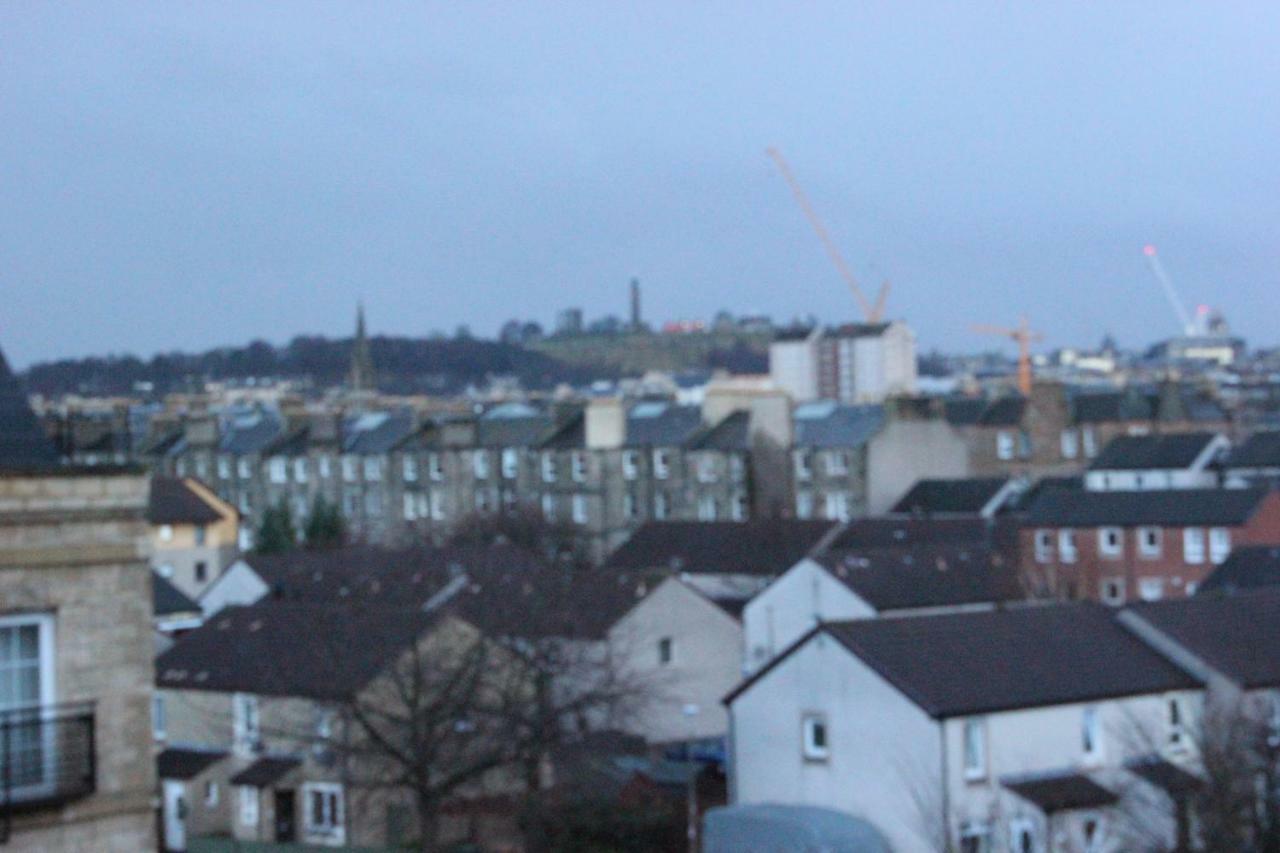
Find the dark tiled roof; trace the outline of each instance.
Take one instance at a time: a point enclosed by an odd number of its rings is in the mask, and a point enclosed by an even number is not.
[[[678,447],[684,445],[701,430],[703,426],[701,410],[696,406],[651,401],[638,403],[631,408],[627,415],[625,444],[629,447]]]
[[[916,513],[923,514],[954,513],[977,514],[1010,482],[1005,478],[969,478],[965,479],[921,479],[891,509],[891,513]]]
[[[436,617],[418,610],[271,602],[225,608],[198,629],[186,634],[156,659],[157,686],[164,688],[246,693],[343,701],[359,691],[436,622]]]
[[[275,439],[267,445],[261,451],[264,456],[302,456],[308,452],[310,432],[309,428],[304,426],[282,433]]]
[[[231,777],[229,781],[231,785],[263,788],[270,786],[294,769],[301,765],[301,761],[297,758],[281,756],[266,756],[258,759],[252,764]]]
[[[1060,489],[1047,489],[1037,496],[1026,509],[1027,524],[1066,527],[1130,526],[1145,525],[1183,526],[1196,525],[1234,526],[1246,523],[1269,493],[1262,489],[1186,489],[1143,491],[1080,491]]]
[[[565,422],[551,429],[542,440],[539,446],[544,449],[551,450],[571,450],[582,449],[586,446],[585,413],[577,412]]]
[[[166,616],[181,613],[198,613],[202,611],[200,605],[175,587],[170,581],[153,571],[152,578],[153,613],[157,616]]]
[[[1127,608],[1187,649],[1211,667],[1248,689],[1280,686],[1280,656],[1277,652],[1277,640],[1280,636],[1280,589],[1270,588],[1227,595],[1199,595],[1186,599],[1136,604]]]
[[[139,451],[141,455],[148,456],[162,457],[170,455],[174,449],[182,444],[184,436],[181,430],[174,430],[152,437],[146,441]]]
[[[1071,400],[1071,414],[1073,422],[1079,424],[1106,423],[1153,420],[1155,416],[1154,402],[1148,395],[1137,392],[1128,391],[1124,392],[1092,392],[1077,394]]]
[[[1051,490],[1081,491],[1084,487],[1083,477],[1077,476],[1051,476],[1040,478],[1029,487],[1014,497],[1001,508],[1001,514],[1021,514],[1044,493]]]
[[[744,411],[737,411],[728,415],[717,424],[701,431],[689,440],[688,445],[693,450],[715,450],[727,452],[750,450],[749,431],[750,415]]]
[[[944,415],[946,420],[954,426],[971,426],[977,424],[987,406],[987,401],[982,398],[952,398],[944,401]]]
[[[827,624],[825,630],[933,717],[940,718],[1102,699],[1196,687],[1195,681],[1118,624],[1109,609],[1093,604],[1024,605],[1003,610],[865,620]]]
[[[153,525],[168,524],[211,524],[222,520],[222,515],[182,479],[173,477],[156,476],[151,479],[147,519]]]
[[[267,413],[261,412],[252,415],[239,417],[232,420],[223,431],[219,446],[221,451],[229,454],[240,455],[259,453],[277,439],[282,434],[283,426],[279,420]]]
[[[160,779],[177,780],[189,780],[197,776],[206,769],[226,757],[228,753],[221,751],[201,750],[171,747],[160,752],[157,757],[157,774]]]
[[[1199,789],[1204,783],[1198,776],[1158,755],[1149,755],[1126,762],[1126,768],[1156,787],[1174,796],[1185,794]]]
[[[889,328],[890,324],[886,322],[879,323],[850,323],[828,328],[825,332],[826,336],[841,338],[871,337],[880,336]]]
[[[477,438],[479,446],[488,447],[537,447],[553,425],[550,416],[540,415],[513,417],[482,417],[477,423]]]
[[[1119,436],[1106,445],[1090,466],[1092,470],[1137,470],[1186,468],[1193,464],[1217,435],[1205,431],[1179,434]]]
[[[1072,771],[1065,771],[1057,774],[1002,780],[1002,785],[1035,805],[1046,815],[1073,810],[1102,808],[1115,804],[1120,799],[1116,794],[1093,781],[1087,775]]]
[[[1280,431],[1257,432],[1245,440],[1230,453],[1225,461],[1225,468],[1280,468]]]
[[[777,329],[774,334],[773,340],[779,342],[790,342],[807,340],[814,331],[814,327],[798,326],[794,326]]]
[[[978,420],[978,426],[1016,426],[1021,423],[1026,407],[1026,400],[1021,397],[1002,397],[991,401],[981,414]]]
[[[814,448],[842,448],[861,447],[878,433],[885,424],[885,411],[881,405],[842,405],[829,400],[801,405],[796,409],[794,419],[796,446]]]
[[[383,454],[389,452],[416,430],[412,413],[404,411],[369,413],[355,416],[347,420],[344,426],[343,445],[343,452],[354,454]]]
[[[933,546],[927,545],[907,548],[825,552],[816,559],[833,575],[878,612],[990,603],[1022,598],[1015,564],[985,546]]]
[[[1239,547],[1233,550],[1227,560],[1217,567],[1198,588],[1197,594],[1228,593],[1255,588],[1280,586],[1280,546],[1266,545]]]
[[[58,461],[53,445],[42,429],[29,405],[24,389],[10,369],[2,351],[0,351],[0,469],[22,470],[44,468],[54,466]]]
[[[774,576],[784,572],[806,555],[834,526],[832,522],[772,519],[739,522],[662,521],[645,523],[606,560],[609,569],[641,571],[656,570],[695,573],[729,573]]]
[[[828,550],[836,551],[856,549],[899,548],[910,546],[951,544],[956,545],[985,543],[990,538],[990,527],[985,519],[975,516],[955,518],[920,518],[887,517],[859,519],[847,523],[828,545]]]

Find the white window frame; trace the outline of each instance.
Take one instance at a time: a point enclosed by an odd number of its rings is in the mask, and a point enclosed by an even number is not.
[[[1016,446],[1015,436],[1012,432],[1005,430],[1001,430],[996,433],[996,455],[999,460],[1007,461],[1013,460],[1015,456]]]
[[[632,450],[624,450],[622,456],[622,471],[624,479],[629,480],[636,480],[639,475],[639,467],[640,455],[638,451]]]
[[[288,473],[287,460],[283,457],[272,457],[267,464],[270,482],[277,484],[283,484],[288,482]]]
[[[669,451],[665,449],[655,449],[653,452],[653,472],[655,479],[664,480],[670,476],[670,464]]]
[[[1081,435],[1083,451],[1086,457],[1091,459],[1096,457],[1098,448],[1097,445],[1096,434],[1092,426],[1087,426],[1083,428]]]
[[[238,818],[241,825],[248,827],[258,827],[260,820],[260,792],[258,788],[247,785],[237,786],[238,794]]]
[[[1138,584],[1138,592],[1140,600],[1145,601],[1157,601],[1163,599],[1165,587],[1165,579],[1160,577],[1148,577],[1139,579]]]
[[[1120,527],[1109,526],[1098,528],[1098,552],[1102,557],[1115,559],[1123,555],[1124,547],[1124,529]],[[1115,545],[1109,544],[1109,538],[1113,534],[1115,538]]]
[[[220,790],[217,782],[213,780],[206,780],[204,787],[204,805],[208,808],[212,808],[218,805],[220,797]]]
[[[1010,820],[1009,825],[1010,836],[1009,843],[1011,853],[1022,853],[1022,842],[1024,838],[1030,841],[1030,851],[1040,851],[1040,845],[1035,823],[1030,817],[1018,817]]]
[[[518,478],[519,468],[519,451],[515,448],[504,448],[501,452],[501,474],[504,479],[512,480]]]
[[[158,741],[164,741],[167,737],[167,710],[165,696],[160,693],[153,694],[151,712],[153,738]]]
[[[1082,708],[1081,731],[1081,743],[1083,758],[1085,762],[1091,765],[1096,765],[1102,762],[1104,755],[1103,732],[1101,723],[1100,710],[1098,706],[1090,705]]]
[[[622,508],[624,518],[629,520],[637,518],[639,514],[639,502],[636,496],[633,492],[628,491],[623,494],[623,501]]]
[[[1105,604],[1112,606],[1118,606],[1124,604],[1126,600],[1125,580],[1121,577],[1111,576],[1101,578],[1099,594],[1100,600]],[[1110,592],[1111,588],[1117,591],[1114,593]]]
[[[1073,563],[1077,561],[1078,557],[1078,552],[1075,539],[1075,531],[1070,528],[1059,529],[1057,539],[1059,560],[1064,563]]]
[[[219,456],[216,461],[216,468],[219,479],[227,480],[231,478],[232,467],[230,458],[226,456]]]
[[[987,778],[987,751],[986,736],[987,732],[986,719],[982,717],[964,719],[962,726],[962,764],[964,779],[968,781],[977,781]]]
[[[412,492],[406,492],[403,496],[403,518],[407,521],[413,521],[417,519],[417,504],[416,495]]]
[[[416,482],[418,479],[418,470],[417,459],[415,455],[411,453],[407,453],[403,455],[401,462],[401,472],[403,481],[408,482]]]
[[[1054,532],[1050,529],[1036,529],[1033,534],[1034,540],[1034,557],[1036,562],[1041,563],[1048,563],[1052,561],[1054,556]]]
[[[849,496],[843,492],[829,492],[824,497],[824,514],[828,520],[844,522],[850,520],[851,514]]]
[[[827,476],[846,476],[849,472],[848,458],[845,451],[841,450],[827,450],[824,454],[824,468]]]
[[[976,841],[976,849],[982,853],[989,853],[992,847],[992,834],[990,824],[983,821],[969,820],[962,824],[960,830],[960,843],[959,850],[963,853],[966,849],[966,841]]]
[[[1138,551],[1140,556],[1146,559],[1158,559],[1163,553],[1163,529],[1156,526],[1144,526],[1137,528],[1136,532],[1138,543]],[[1154,533],[1154,545],[1148,542],[1148,535]]]
[[[1221,564],[1228,558],[1232,550],[1231,533],[1230,528],[1222,527],[1211,527],[1208,532],[1209,546],[1208,550],[1210,562],[1215,565]]]
[[[1186,564],[1204,564],[1206,557],[1206,551],[1205,532],[1204,528],[1194,527],[1183,528],[1183,559]]]
[[[433,481],[438,482],[444,480],[444,472],[441,454],[433,452],[428,454],[428,476]]]
[[[168,542],[173,539],[174,531],[173,526],[169,524],[161,524],[158,529],[158,538],[163,542]]]
[[[383,478],[383,459],[379,456],[369,456],[364,459],[363,464],[363,474],[365,482],[380,482]]]
[[[303,815],[302,823],[304,834],[308,839],[323,839],[330,843],[340,844],[345,842],[345,796],[343,787],[339,783],[309,782],[301,786]],[[326,801],[326,807],[321,810],[326,812],[327,821],[318,824],[314,821],[313,794],[330,799]]]
[[[300,483],[307,483],[309,478],[308,465],[308,460],[305,456],[295,457],[293,464],[293,477],[295,482]]]
[[[18,629],[34,625],[37,631],[37,648],[36,669],[39,680],[36,703],[14,704],[6,708],[0,706],[0,711],[48,708],[54,704],[56,695],[55,645],[56,641],[54,615],[47,613],[28,613],[0,617],[0,629]],[[15,801],[31,796],[39,796],[41,792],[52,787],[58,746],[55,741],[53,727],[44,725],[41,729],[41,753],[43,760],[42,781],[33,785],[14,786],[9,792]]]
[[[802,713],[801,724],[801,746],[802,758],[809,762],[824,762],[830,759],[830,727],[825,714],[810,712]]]
[[[317,466],[318,476],[322,479],[330,479],[332,471],[330,458],[326,453],[317,457]]]
[[[431,492],[430,501],[430,515],[433,520],[438,521],[444,521],[447,517],[447,512],[444,499],[445,497],[443,490],[435,490]]]
[[[557,510],[556,501],[556,496],[551,493],[544,493],[540,499],[542,513],[544,520],[548,522],[555,522]]]

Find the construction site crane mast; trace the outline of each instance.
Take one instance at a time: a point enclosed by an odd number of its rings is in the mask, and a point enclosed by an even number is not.
[[[989,325],[976,325],[972,328],[976,333],[1003,337],[1013,340],[1018,346],[1017,384],[1020,392],[1025,396],[1029,396],[1032,389],[1031,345],[1044,339],[1043,334],[1030,328],[1027,318],[1023,316],[1018,326],[1013,328]]]

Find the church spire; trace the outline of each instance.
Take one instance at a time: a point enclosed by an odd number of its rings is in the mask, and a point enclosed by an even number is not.
[[[356,328],[351,361],[351,386],[354,391],[366,391],[373,390],[373,367],[366,332],[363,304],[358,302],[357,309]]]

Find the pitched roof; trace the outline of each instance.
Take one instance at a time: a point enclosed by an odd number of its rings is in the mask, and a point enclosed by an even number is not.
[[[925,545],[912,547],[865,550],[827,551],[816,558],[832,575],[878,612],[992,603],[1022,598],[1015,565],[996,551],[982,545]]]
[[[242,455],[260,453],[280,436],[283,430],[283,424],[272,414],[260,411],[234,417],[224,428],[219,444],[219,449],[223,452],[235,455]]]
[[[1131,390],[1108,392],[1087,392],[1074,395],[1070,400],[1072,422],[1079,424],[1153,420],[1155,416],[1155,408],[1154,401],[1149,395]]]
[[[1063,811],[1101,808],[1115,804],[1120,799],[1115,793],[1095,782],[1086,775],[1077,771],[1065,771],[1056,773],[1026,777],[1001,779],[1002,785],[1035,805],[1048,816]]]
[[[0,351],[0,469],[20,470],[45,468],[57,465],[58,459],[52,443],[43,431],[30,406],[22,385],[11,371],[2,351]]]
[[[877,405],[844,405],[831,401],[820,401],[799,405],[794,412],[795,445],[799,447],[822,448],[849,448],[862,446],[877,434],[884,425],[886,418],[884,407]]]
[[[152,575],[152,588],[153,612],[155,616],[167,616],[179,613],[201,613],[200,605],[182,592],[169,581],[153,570]]]
[[[186,781],[196,777],[202,772],[228,755],[225,751],[170,747],[165,749],[156,756],[157,766],[157,775],[161,779]]]
[[[635,404],[627,413],[625,445],[629,447],[672,447],[683,446],[703,428],[702,415],[700,407],[657,401],[646,401]]]
[[[735,411],[728,415],[715,425],[702,429],[688,440],[687,445],[692,450],[715,450],[727,452],[750,450],[749,434],[750,414],[744,411]]]
[[[654,570],[705,573],[755,574],[771,576],[781,574],[805,556],[835,525],[830,521],[775,519],[760,519],[740,522],[724,521],[648,521],[606,559],[606,566],[614,570]]]
[[[351,417],[345,422],[342,445],[343,453],[360,454],[382,454],[390,452],[394,447],[416,430],[412,413],[407,411],[395,411],[393,412],[370,412]]]
[[[1280,635],[1280,589],[1272,587],[1233,594],[1198,595],[1185,599],[1135,604],[1127,608],[1210,666],[1248,689],[1280,686],[1280,656],[1277,652],[1277,639]]]
[[[166,688],[344,700],[360,690],[437,622],[436,616],[421,611],[368,606],[354,607],[314,604],[271,602],[227,608],[179,640],[156,659],[157,686]]]
[[[1264,489],[1183,489],[1140,491],[1082,491],[1049,488],[1043,491],[1031,502],[1026,511],[1026,523],[1065,527],[1133,526],[1144,525],[1186,526],[1193,525],[1234,526],[1246,523],[1269,493]]]
[[[230,785],[264,788],[273,784],[295,768],[301,765],[300,759],[286,756],[264,756],[231,777],[229,781]]]
[[[527,415],[505,410],[510,413],[505,415],[500,407],[487,413],[477,421],[477,443],[484,447],[536,447],[552,426],[552,420],[548,415],[541,413]]]
[[[930,544],[982,544],[990,538],[991,528],[986,519],[977,516],[934,518],[880,517],[858,519],[848,522],[825,547],[832,551],[857,549],[897,548]]]
[[[575,413],[567,420],[557,426],[553,426],[543,437],[539,446],[544,449],[555,450],[572,450],[585,448],[586,443],[585,414],[580,411]]]
[[[951,398],[944,401],[944,416],[947,422],[955,426],[967,426],[976,425],[987,407],[987,400],[983,398]]]
[[[183,478],[155,476],[151,479],[147,517],[148,522],[154,525],[167,524],[212,524],[222,520],[223,516]]]
[[[993,399],[983,411],[976,422],[981,426],[1015,426],[1021,423],[1028,402],[1021,396],[1007,396]]]
[[[1253,434],[1231,451],[1224,463],[1226,468],[1280,468],[1280,431],[1267,431]]]
[[[1089,467],[1093,470],[1139,470],[1187,468],[1193,464],[1218,436],[1212,432],[1192,432],[1179,434],[1120,436],[1114,439],[1105,446]]]
[[[829,623],[822,628],[930,715],[939,718],[1096,700],[1195,687],[1197,682],[1115,622],[1112,612],[1098,604],[1023,605],[999,610]]]
[[[1244,546],[1235,548],[1224,562],[1218,566],[1197,588],[1197,594],[1226,593],[1262,587],[1280,586],[1280,546],[1262,545],[1258,546]]]
[[[890,513],[912,513],[929,515],[962,513],[977,514],[988,505],[991,501],[1010,481],[1006,478],[990,478],[940,479],[921,479],[891,508]]]

